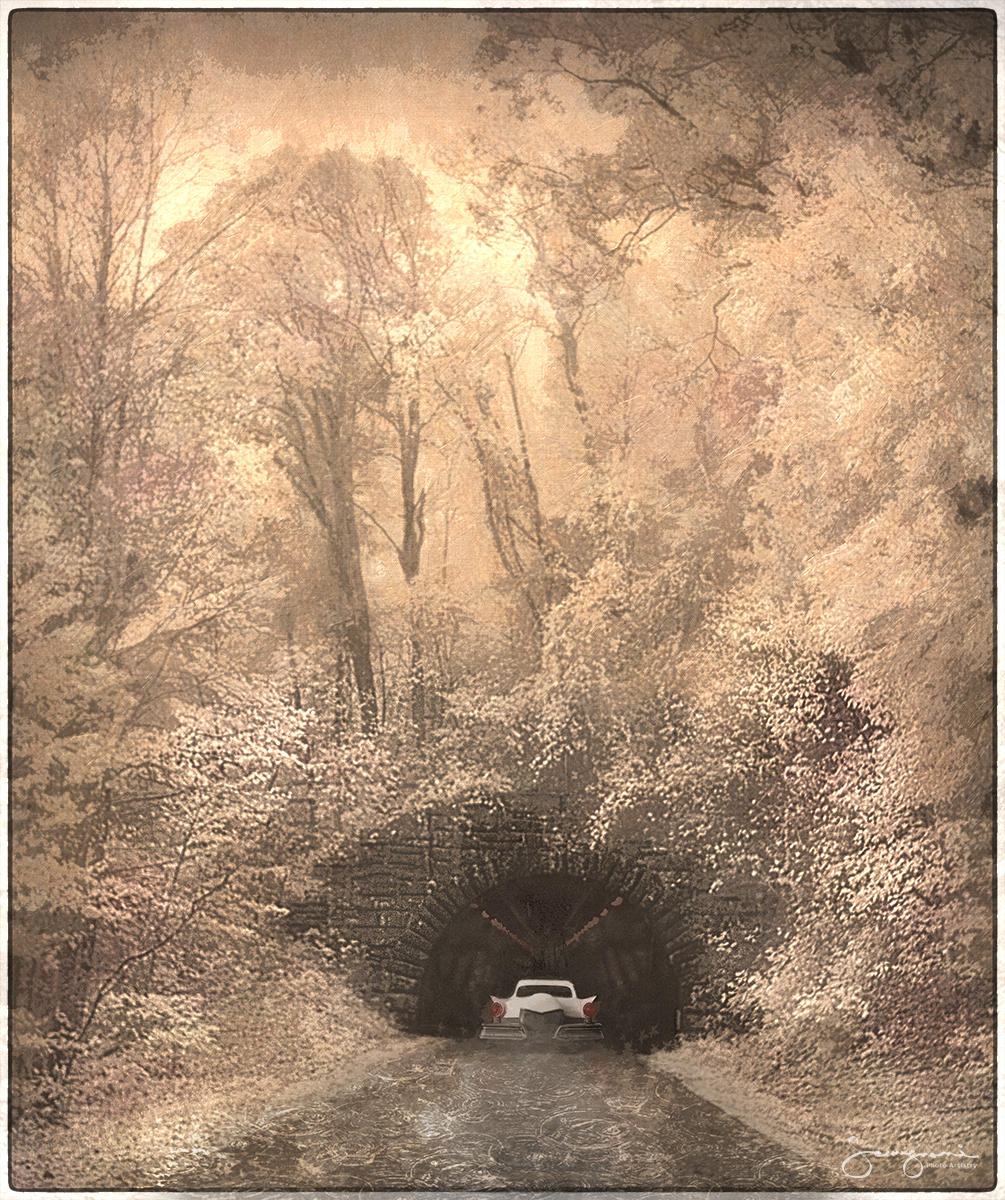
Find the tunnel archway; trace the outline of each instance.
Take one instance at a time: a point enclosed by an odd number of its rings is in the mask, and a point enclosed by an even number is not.
[[[420,1031],[445,1035],[470,1035],[478,1029],[490,995],[509,995],[519,977],[546,975],[572,979],[579,996],[597,995],[607,1038],[614,1045],[646,1050],[671,1042],[679,1026],[681,981],[666,952],[668,914],[608,871],[596,876],[569,869],[527,869],[460,895],[452,915],[440,922],[426,949],[416,997],[415,1026]]]

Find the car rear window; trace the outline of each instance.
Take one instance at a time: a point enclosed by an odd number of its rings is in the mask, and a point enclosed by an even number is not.
[[[516,994],[517,998],[525,997],[536,994],[543,994],[556,997],[571,997],[573,993],[570,986],[547,984],[534,984],[517,987]]]

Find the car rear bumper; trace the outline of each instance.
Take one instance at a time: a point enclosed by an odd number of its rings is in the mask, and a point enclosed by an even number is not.
[[[595,1042],[604,1040],[603,1028],[600,1024],[583,1022],[568,1022],[557,1025],[553,1031],[546,1032],[534,1030],[530,1034],[523,1024],[519,1023],[483,1023],[479,1035],[480,1039],[499,1042],[551,1041],[572,1042]]]
[[[479,1037],[481,1039],[497,1041],[522,1041],[527,1039],[527,1033],[520,1024],[511,1024],[493,1023],[482,1025]]]
[[[554,1033],[555,1040],[583,1042],[604,1040],[603,1027],[597,1023],[577,1022],[560,1025]]]

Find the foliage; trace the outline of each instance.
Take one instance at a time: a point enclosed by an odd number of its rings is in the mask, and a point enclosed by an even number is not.
[[[267,1110],[352,1085],[360,1060],[400,1056],[404,1036],[354,994],[338,964],[313,945],[266,938],[247,942],[245,954],[221,970],[219,955],[207,944],[211,967],[188,981],[182,994],[155,1002],[165,1037],[131,1040],[113,1056],[95,1057],[82,1067],[71,1124],[66,1128],[27,1118],[19,1129],[11,1153],[12,1182],[19,1188],[164,1188],[206,1143],[230,1142]]]
[[[980,1034],[989,1014],[991,681],[990,39],[981,13],[486,13],[479,69],[512,108],[486,103],[435,164],[329,145],[236,158],[233,174],[179,208],[182,180],[220,171],[223,154],[198,112],[208,81],[171,61],[157,20],[16,67],[13,139],[12,792],[15,1111],[53,1116],[98,1084],[101,1063],[146,1061],[184,1072],[216,1036],[194,1007],[201,991],[240,985],[279,945],[284,899],[317,859],[407,810],[515,788],[566,789],[575,826],[596,846],[644,837],[680,868],[681,881],[715,891],[755,884],[771,901],[759,928],[725,929],[707,945],[707,1005],[716,1028],[751,1032],[789,1070],[832,1052],[876,1059],[896,1046],[959,1054],[951,1028]],[[582,145],[548,135],[561,112],[575,113]]]

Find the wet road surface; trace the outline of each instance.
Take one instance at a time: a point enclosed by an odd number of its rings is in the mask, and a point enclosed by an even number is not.
[[[488,1046],[475,1042],[446,1044],[428,1057],[375,1067],[360,1088],[273,1113],[257,1125],[237,1130],[226,1145],[190,1148],[167,1163],[157,1186],[174,1189],[435,1190],[669,1190],[673,1189],[810,1190],[832,1187],[834,1179],[695,1095],[671,1076],[647,1066],[645,1058],[615,1053],[605,1047],[531,1053],[513,1046]]]

